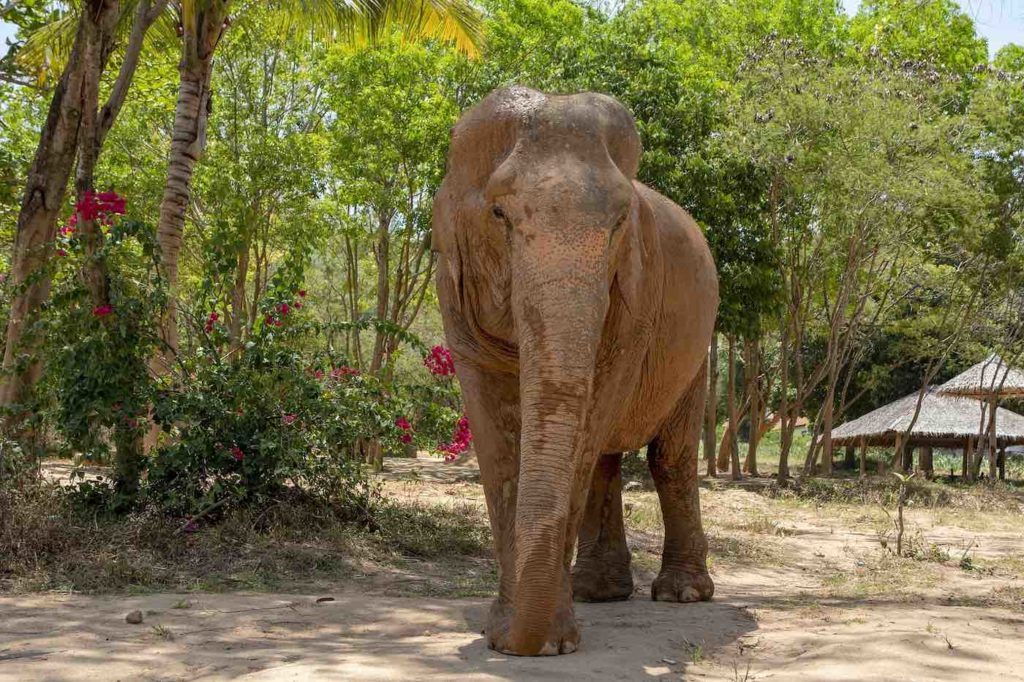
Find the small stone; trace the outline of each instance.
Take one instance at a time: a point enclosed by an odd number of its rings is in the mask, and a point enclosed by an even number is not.
[[[128,613],[125,617],[125,621],[130,624],[140,624],[143,622],[144,618],[142,611],[138,610],[135,610]]]
[[[660,661],[668,665],[677,665],[679,661],[672,659],[668,658],[664,658]]]

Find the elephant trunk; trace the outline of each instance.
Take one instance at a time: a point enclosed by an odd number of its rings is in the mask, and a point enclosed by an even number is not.
[[[522,423],[516,523],[516,590],[510,636],[513,651],[522,655],[559,652],[545,650],[553,621],[567,585],[562,582],[568,579],[564,567],[572,538],[567,537],[573,491],[588,437],[587,424],[593,390],[595,362],[608,300],[603,254],[592,251],[593,259],[577,258],[572,263],[553,268],[549,257],[543,271],[533,270],[543,255],[535,253],[513,264],[522,276],[513,288],[512,303],[519,343],[521,413]]]

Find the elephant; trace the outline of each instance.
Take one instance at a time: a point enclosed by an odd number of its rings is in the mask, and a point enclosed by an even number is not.
[[[697,458],[707,380],[707,355],[718,307],[718,276],[704,233],[682,208],[636,180],[642,148],[632,114],[613,97],[594,93],[556,95],[516,86],[496,90],[462,115],[452,131],[447,170],[434,201],[432,248],[438,255],[436,285],[447,345],[452,353],[474,440],[499,569],[499,588],[484,630],[490,648],[513,655],[549,655],[576,651],[580,637],[572,602],[628,599],[633,589],[621,498],[621,453],[645,447],[664,519],[665,535],[661,568],[651,590],[654,601],[691,602],[711,599],[714,587],[706,566],[707,543],[700,517]]]

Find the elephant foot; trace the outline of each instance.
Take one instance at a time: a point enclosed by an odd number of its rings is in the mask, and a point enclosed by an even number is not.
[[[710,600],[714,592],[714,584],[706,570],[697,572],[679,569],[663,569],[652,584],[652,600],[685,603]]]
[[[633,593],[634,585],[627,554],[625,562],[610,559],[606,561],[596,558],[579,559],[573,569],[572,576],[573,600],[581,602],[597,602],[620,601],[629,599]]]
[[[485,630],[489,648],[507,655],[538,655],[543,656],[573,653],[579,647],[580,633],[571,604],[566,607],[560,607],[556,612],[545,643],[538,653],[533,654],[518,650],[511,640],[510,634],[513,615],[513,606],[506,602],[495,601],[492,605]]]

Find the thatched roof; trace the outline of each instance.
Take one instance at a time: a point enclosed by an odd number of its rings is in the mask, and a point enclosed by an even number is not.
[[[939,394],[933,387],[924,397],[919,414],[910,433],[908,444],[927,444],[952,446],[963,445],[968,437],[977,436],[989,420],[982,418],[982,404],[977,400]],[[839,445],[855,445],[864,441],[871,445],[893,445],[898,434],[904,434],[909,426],[917,404],[918,396],[916,392],[837,427],[832,432],[833,443]],[[1024,444],[1024,416],[1000,408],[996,415],[997,440],[1000,445]]]
[[[1024,372],[1008,366],[998,355],[992,355],[939,387],[939,392],[943,394],[975,397],[980,398],[987,397],[995,393],[1002,397],[1013,396],[1024,396]]]

